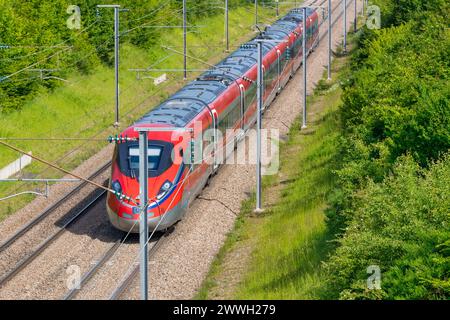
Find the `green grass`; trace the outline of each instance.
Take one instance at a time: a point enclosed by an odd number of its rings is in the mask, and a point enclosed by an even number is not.
[[[100,65],[88,76],[74,74],[68,78],[70,83],[60,87],[50,93],[42,92],[24,106],[21,111],[0,116],[0,137],[66,138],[64,137],[105,138],[117,131],[111,126],[114,121],[114,82],[113,69]],[[172,52],[162,50],[159,44],[147,52],[129,44],[124,44],[121,48],[120,86],[121,90],[121,129],[126,127],[157,104],[186,83],[180,73],[168,73],[169,81],[155,88],[151,79],[137,80],[134,72],[127,71],[131,68],[145,68]],[[99,142],[84,142],[66,141],[62,142],[42,141],[11,141],[12,144],[26,151],[31,151],[49,161],[56,162],[66,169],[72,169],[100,150],[107,143]],[[227,55],[224,51],[223,15],[219,15],[196,21],[196,25],[203,25],[208,27],[199,29],[199,33],[188,33],[189,54],[214,64]],[[236,45],[248,39],[254,34],[251,28],[253,21],[252,7],[242,7],[230,11],[230,43]],[[23,196],[2,202],[0,209],[0,221],[32,200],[33,196]],[[26,176],[60,177],[61,173],[35,162],[24,170]],[[31,190],[38,188],[43,189],[44,185],[9,183],[2,183],[0,187],[0,198],[18,191]],[[160,43],[181,50],[182,36],[181,30],[174,29],[164,34]],[[18,158],[19,154],[0,145],[0,168]],[[182,68],[182,56],[174,54],[162,63],[158,64],[154,68]],[[260,8],[260,18],[266,21],[275,19],[274,10]],[[208,66],[188,59],[188,68],[208,68]],[[197,74],[192,73],[189,75],[192,80]],[[158,76],[162,73],[154,73],[150,76]]]
[[[276,205],[269,210],[263,222],[259,224],[255,231],[258,238],[248,269],[243,281],[236,290],[236,299],[312,299],[320,296],[319,288],[321,283],[321,263],[331,247],[328,242],[331,238],[326,230],[324,210],[326,206],[326,198],[333,186],[335,181],[333,171],[335,164],[338,120],[336,114],[336,101],[339,96],[337,91],[327,103],[331,103],[332,108],[320,119],[320,123],[313,135],[304,135],[298,131],[298,125],[292,129],[289,141],[285,147],[283,159],[281,173],[286,184]]]
[[[213,263],[209,273],[197,295],[197,299],[227,298],[244,299],[318,299],[324,296],[322,263],[333,248],[332,237],[327,231],[324,213],[327,207],[327,196],[334,187],[336,180],[333,171],[338,164],[337,146],[340,133],[339,126],[338,109],[341,103],[340,96],[342,91],[339,86],[322,81],[314,96],[310,98],[310,105],[313,112],[307,132],[301,131],[298,120],[290,130],[288,141],[280,146],[280,170],[277,175],[265,178],[263,198],[270,203],[265,204],[266,210],[262,216],[255,216],[252,211],[254,207],[254,197],[244,202],[235,226]],[[253,249],[247,261],[241,257],[235,263],[242,271],[243,275],[236,285],[228,293],[223,287],[223,282],[227,282],[230,271],[226,270],[234,251],[249,247]],[[347,58],[336,59],[335,68],[341,70]]]

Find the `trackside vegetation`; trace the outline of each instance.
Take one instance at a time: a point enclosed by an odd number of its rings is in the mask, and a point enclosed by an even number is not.
[[[387,299],[448,299],[450,295],[450,200],[449,196],[450,174],[449,150],[450,144],[450,102],[449,64],[450,42],[448,23],[449,4],[445,1],[402,1],[380,0],[374,2],[382,7],[383,25],[382,30],[363,30],[359,40],[359,47],[352,60],[352,72],[344,85],[343,102],[341,113],[343,132],[340,145],[341,168],[336,171],[338,185],[330,196],[330,207],[327,211],[328,227],[338,241],[338,247],[326,263],[328,278],[326,284],[328,297],[348,299],[382,298]],[[368,290],[366,270],[372,264],[381,269],[381,290]]]
[[[375,0],[374,4],[381,8],[382,26],[381,30],[370,30],[364,27],[353,37],[355,49],[350,53],[348,67],[341,70],[339,96],[334,98],[337,108],[332,102],[314,129],[314,134],[304,136],[293,127],[288,143],[281,149],[282,164],[279,177],[266,182],[265,196],[272,197],[277,189],[281,189],[279,196],[263,217],[255,218],[245,209],[253,205],[243,205],[243,214],[215,263],[198,297],[209,298],[228,296],[240,298],[299,299],[450,299],[450,105],[449,61],[450,41],[448,25],[449,3],[443,0]],[[225,288],[220,282],[228,279],[226,274],[233,251],[244,246],[249,252],[238,278],[232,288]],[[316,94],[333,84],[322,81]]]

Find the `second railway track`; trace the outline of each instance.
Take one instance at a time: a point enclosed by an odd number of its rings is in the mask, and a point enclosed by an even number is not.
[[[50,236],[28,255],[17,263],[12,269],[0,278],[0,288],[13,278],[15,275],[21,271],[28,265],[44,250],[64,233],[66,232],[68,228],[74,224],[82,217],[96,204],[100,201],[104,199],[106,195],[106,191],[102,191],[82,209],[72,216],[69,221],[65,223],[65,225],[52,234]]]
[[[83,293],[88,284],[100,271],[115,255],[119,250],[120,246],[126,241],[128,234],[126,234],[119,240],[118,240],[113,244],[102,254],[100,259],[86,272],[83,275],[80,280],[78,287],[70,289],[64,296],[62,300],[70,300],[74,299],[79,295]],[[124,294],[130,287],[139,272],[139,265],[130,265],[129,271],[121,280],[114,289],[108,298],[111,300],[117,300],[124,295]],[[148,246],[149,256],[150,259],[154,255],[170,232],[170,231],[157,235],[154,240],[149,242]]]
[[[20,257],[8,267],[4,273],[0,278],[0,288],[1,288],[35,259],[48,247],[81,218],[96,204],[100,201],[105,198],[106,192],[103,190],[96,189],[87,196],[83,196],[79,201],[84,206],[69,215],[67,220],[53,232],[48,232],[48,236],[41,242],[36,241],[34,248]],[[63,197],[42,212],[23,226],[0,245],[0,253],[6,253],[10,247],[11,247],[21,239],[31,230],[48,219],[58,210],[68,202],[79,196],[82,191],[89,184],[86,182],[82,182]],[[96,179],[107,171],[110,167],[110,161],[102,166],[91,175],[89,176],[89,180]],[[67,216],[64,213],[62,218],[58,218],[59,221]],[[73,207],[67,211],[72,211]]]
[[[0,244],[0,253],[4,251],[10,247],[14,243],[24,235],[28,231],[34,227],[46,218],[52,213],[56,211],[60,206],[73,197],[82,189],[88,184],[84,181],[76,187],[62,198],[60,199],[22,227],[16,232],[6,240]],[[100,168],[93,174],[88,178],[90,180],[94,179],[110,168],[111,164],[112,163],[108,162]]]

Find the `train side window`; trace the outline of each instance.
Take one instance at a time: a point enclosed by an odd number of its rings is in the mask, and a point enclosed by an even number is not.
[[[246,91],[245,94],[245,100],[246,102],[244,111],[246,112],[251,105],[255,102],[256,98],[256,82],[253,82]]]

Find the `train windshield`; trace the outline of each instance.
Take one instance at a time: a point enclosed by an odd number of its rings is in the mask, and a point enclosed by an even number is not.
[[[154,177],[158,176],[167,170],[172,164],[172,157],[173,143],[162,141],[150,140],[148,147],[148,171],[149,177]],[[116,152],[116,160],[121,172],[126,176],[134,178],[139,176],[139,144],[133,141],[134,142],[126,142],[117,145]]]
[[[148,169],[151,170],[156,170],[159,166],[159,165],[161,158],[162,151],[162,147],[153,146],[149,146],[148,149]],[[138,170],[139,168],[139,147],[135,146],[131,146],[133,147],[129,147],[129,166],[131,170]]]

